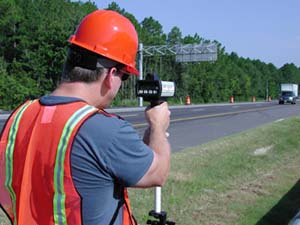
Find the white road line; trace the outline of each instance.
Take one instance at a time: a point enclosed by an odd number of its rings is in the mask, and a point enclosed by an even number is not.
[[[133,117],[139,115],[137,114],[119,114],[120,116],[125,117]]]
[[[284,118],[282,118],[275,121],[276,122],[280,122],[284,120]]]
[[[192,111],[196,112],[197,111],[204,111],[206,109],[200,108],[198,109],[193,109]]]
[[[9,114],[3,114],[5,115],[0,115],[0,120],[3,120],[8,118],[9,116]]]

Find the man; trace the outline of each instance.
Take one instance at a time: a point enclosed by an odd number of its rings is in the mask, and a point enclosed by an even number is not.
[[[170,146],[166,134],[170,119],[170,113],[167,103],[145,110],[145,116],[149,125],[142,141],[129,123],[104,111],[117,94],[122,82],[131,74],[137,75],[139,71],[135,70],[135,60],[138,44],[137,33],[129,20],[115,12],[107,10],[98,10],[84,17],[73,35],[69,39],[70,45],[67,58],[62,76],[62,81],[58,88],[49,95],[33,101],[28,101],[21,105],[9,118],[1,136],[0,149],[0,203],[13,224],[25,225],[68,224],[74,225],[81,224],[103,225],[110,224],[135,224],[132,217],[125,187],[140,187],[144,188],[163,185],[169,172],[170,156]]]

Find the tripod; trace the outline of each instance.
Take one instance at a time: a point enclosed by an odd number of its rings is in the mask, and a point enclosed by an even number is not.
[[[155,192],[154,200],[155,210],[151,210],[148,215],[155,218],[147,221],[147,224],[154,225],[175,225],[175,222],[169,221],[167,221],[167,214],[165,211],[161,211],[161,187],[155,187]],[[157,85],[158,85],[158,89],[159,91],[160,89],[159,96],[144,96],[144,100],[149,101],[150,101],[150,105],[151,107],[155,107],[157,105],[161,104],[164,100],[163,96],[161,96],[162,90],[162,85],[160,80],[158,76],[157,75],[148,73],[145,81],[152,82],[151,84],[155,87]],[[173,84],[173,88],[175,88],[174,83]],[[166,133],[168,137],[169,135],[170,134]],[[154,90],[158,90],[156,89],[154,88]]]
[[[155,194],[154,198],[155,210],[151,210],[148,215],[155,218],[153,220],[149,220],[148,219],[147,224],[154,225],[175,225],[175,222],[169,221],[167,221],[167,214],[165,211],[161,211],[161,187],[155,187]]]

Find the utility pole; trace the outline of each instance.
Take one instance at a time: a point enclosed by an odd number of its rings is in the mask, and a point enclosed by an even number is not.
[[[141,42],[139,45],[139,80],[143,80],[143,45]],[[140,97],[138,99],[138,106],[141,107],[143,106],[143,99],[144,98]]]
[[[268,101],[269,97],[269,93],[268,80],[266,82],[266,101]]]

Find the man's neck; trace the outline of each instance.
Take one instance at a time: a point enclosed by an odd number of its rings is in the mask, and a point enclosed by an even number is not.
[[[75,97],[83,99],[86,102],[90,105],[94,106],[98,108],[103,108],[104,105],[100,104],[103,101],[99,95],[100,91],[97,85],[98,84],[93,83],[75,82],[64,82],[59,85],[59,87],[54,90],[51,94],[51,95],[56,96],[60,96]]]

